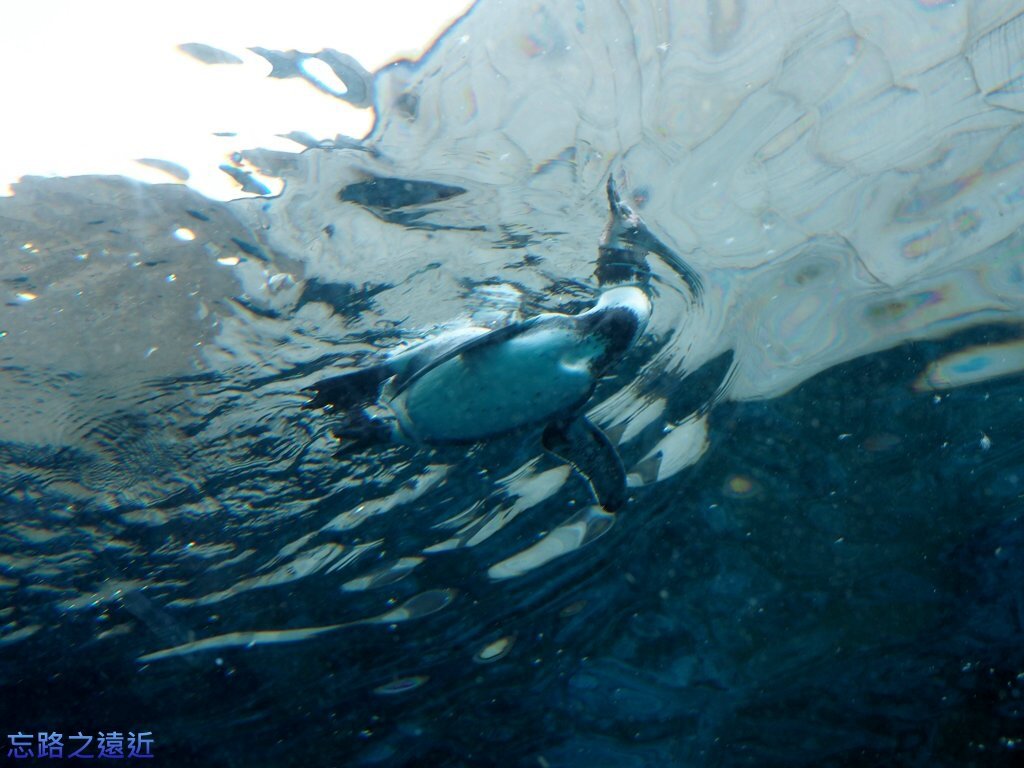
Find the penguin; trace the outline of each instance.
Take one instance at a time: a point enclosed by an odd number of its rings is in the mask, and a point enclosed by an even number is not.
[[[593,307],[578,314],[545,313],[498,329],[474,327],[447,332],[374,365],[321,380],[305,390],[312,395],[304,407],[342,414],[334,433],[341,441],[363,446],[395,441],[427,446],[471,444],[515,433],[539,432],[543,448],[573,466],[587,480],[598,503],[612,513],[626,501],[626,472],[610,439],[584,415],[598,382],[632,349],[645,330],[652,311],[646,253],[667,251],[616,193],[614,182],[609,178],[608,191],[611,217],[600,244],[596,276],[603,289]],[[384,417],[371,416],[365,409],[374,403],[382,407]],[[692,283],[699,292],[699,279],[694,274]]]
[[[499,329],[467,328],[439,336],[377,365],[320,381],[309,388],[313,396],[304,407],[344,411],[343,421],[335,429],[336,437],[363,445],[394,441],[431,446],[470,444],[533,428],[541,430],[542,447],[572,465],[588,481],[597,500],[608,512],[617,510],[625,500],[626,477],[623,465],[610,441],[583,413],[599,380],[625,355],[644,331],[651,313],[651,303],[643,290],[624,285],[603,293],[593,308],[576,315],[546,313]],[[369,416],[361,406],[378,402],[388,414],[383,418]]]

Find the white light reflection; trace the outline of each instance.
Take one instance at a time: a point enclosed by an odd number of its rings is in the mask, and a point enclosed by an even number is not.
[[[0,195],[23,175],[120,174],[155,183],[176,182],[175,176],[138,159],[156,159],[188,169],[190,186],[214,198],[229,199],[243,195],[235,181],[217,168],[234,151],[257,147],[296,152],[296,144],[278,135],[300,130],[322,139],[340,134],[362,138],[372,125],[372,109],[359,109],[320,92],[300,79],[268,79],[269,63],[249,50],[250,46],[315,52],[328,47],[350,54],[371,72],[399,57],[418,57],[444,29],[470,6],[469,0],[380,0],[374,3],[304,0],[289,5],[267,0],[182,0],[159,3],[106,0],[99,14],[95,4],[69,0],[40,0],[6,6],[0,32],[0,68],[11,75],[0,80],[0,96],[5,104],[17,104],[20,119],[0,123]],[[178,44],[202,43],[236,55],[242,65],[206,65],[177,49]]]

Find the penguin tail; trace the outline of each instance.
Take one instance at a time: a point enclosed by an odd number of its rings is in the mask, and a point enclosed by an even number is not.
[[[374,402],[379,398],[382,383],[395,374],[390,365],[385,362],[339,375],[325,378],[301,390],[310,395],[310,400],[302,405],[307,409],[317,409],[324,408],[332,410],[345,411]]]

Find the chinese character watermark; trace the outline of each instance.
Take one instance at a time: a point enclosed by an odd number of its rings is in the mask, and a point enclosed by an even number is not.
[[[98,759],[112,760],[153,759],[153,733],[149,731],[101,731],[94,735],[86,734],[80,730],[75,734],[69,734],[65,745],[65,735],[58,732],[40,731],[35,734],[20,731],[7,735],[8,745],[6,757],[15,760],[49,760],[65,758],[65,746],[69,751],[65,759],[86,760]]]

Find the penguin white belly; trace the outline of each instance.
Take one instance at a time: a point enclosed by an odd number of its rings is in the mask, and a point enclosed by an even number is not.
[[[604,348],[600,343],[564,329],[539,329],[490,346],[485,345],[451,359],[424,373],[391,403],[402,427],[412,437],[426,442],[471,441],[506,432],[528,424],[545,421],[581,405],[589,395],[594,381],[591,365]]]

